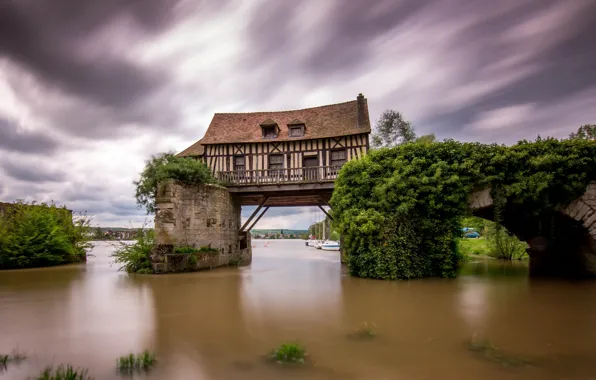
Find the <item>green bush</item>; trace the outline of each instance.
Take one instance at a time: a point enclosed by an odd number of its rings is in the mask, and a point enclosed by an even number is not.
[[[71,263],[82,262],[86,261],[86,252],[91,246],[89,241],[90,219],[84,215],[74,220],[70,212],[65,207],[58,207],[54,204],[16,203],[8,207],[0,216],[0,269],[5,269],[39,267]]]
[[[210,168],[201,161],[190,158],[176,157],[173,153],[169,152],[152,156],[145,164],[145,167],[138,181],[133,181],[136,188],[136,199],[139,207],[145,207],[148,213],[155,213],[155,200],[157,189],[159,184],[167,180],[173,180],[190,185],[194,184],[217,183],[211,172]]]
[[[199,248],[198,252],[203,253],[209,254],[210,255],[214,255],[219,253],[219,250],[217,249],[206,246]]]
[[[194,254],[200,252],[198,251],[200,250],[193,247],[184,246],[186,247],[176,247],[174,251],[175,253],[180,254]]]
[[[147,350],[146,350],[141,353],[136,355],[132,353],[124,356],[119,357],[117,361],[117,369],[121,372],[125,373],[129,373],[138,370],[149,370],[156,362],[156,358],[155,354]]]
[[[502,222],[502,211],[507,204],[523,204],[523,209],[528,210],[527,218],[537,221],[556,212],[556,206],[567,204],[584,192],[587,184],[596,177],[596,142],[583,140],[570,140],[540,139],[535,142],[523,141],[512,147],[450,141],[430,144],[408,143],[397,147],[374,150],[361,159],[350,161],[344,165],[336,181],[331,203],[334,214],[334,221],[342,235],[350,273],[355,276],[382,279],[405,279],[431,276],[454,277],[462,259],[457,242],[461,235],[462,217],[469,214],[468,197],[474,190],[491,186],[495,205],[495,221]]]
[[[118,264],[122,264],[119,269],[131,273],[148,274],[153,273],[151,258],[151,253],[155,245],[155,239],[154,230],[150,229],[140,229],[135,243],[129,244],[122,242],[119,243],[119,248],[114,251],[111,256],[115,258],[114,262]]]
[[[41,374],[36,377],[36,380],[93,380],[93,377],[89,376],[87,369],[75,369],[70,365],[61,365],[54,370],[52,367],[47,367]]]
[[[270,357],[277,362],[282,363],[304,363],[306,352],[304,348],[300,344],[296,343],[283,343],[276,349],[272,351]]]

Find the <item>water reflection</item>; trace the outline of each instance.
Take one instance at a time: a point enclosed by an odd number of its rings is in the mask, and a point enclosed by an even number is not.
[[[89,368],[96,379],[115,379],[115,360],[118,355],[147,348],[157,350],[159,363],[148,379],[370,379],[419,378],[488,379],[582,379],[596,373],[591,354],[596,350],[596,284],[589,282],[566,282],[528,279],[526,263],[505,264],[490,259],[469,263],[455,280],[439,279],[393,282],[358,279],[347,276],[340,266],[338,254],[306,248],[301,241],[256,241],[252,266],[241,268],[227,268],[198,273],[154,276],[128,276],[110,264],[108,243],[100,243],[87,265],[0,273],[0,353],[18,347],[29,352],[29,360],[0,374],[1,379],[23,379],[35,374],[47,364],[66,362]],[[295,339],[302,341],[317,365],[302,371],[287,371],[265,363],[264,355],[281,342]],[[468,352],[465,342],[475,335],[487,339],[511,355],[532,359],[533,366],[505,370],[497,364],[481,360]],[[373,339],[355,340],[350,336],[364,322],[375,323],[377,335]]]

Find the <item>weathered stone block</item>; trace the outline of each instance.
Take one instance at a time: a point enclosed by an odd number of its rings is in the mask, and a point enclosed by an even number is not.
[[[578,220],[582,220],[585,215],[589,212],[591,211],[591,207],[583,202],[581,200],[579,203],[578,209],[579,208],[578,212],[574,215],[574,219]]]
[[[585,219],[584,224],[585,227],[588,228],[595,224],[596,224],[596,212],[594,212],[589,218]]]
[[[250,263],[252,255],[250,241],[246,248],[240,249],[238,229],[240,225],[240,203],[228,192],[226,188],[214,185],[187,186],[174,183],[170,183],[160,188],[161,194],[172,195],[167,200],[163,197],[165,207],[159,209],[155,219],[156,243],[161,244],[172,244],[178,246],[192,246],[196,248],[207,246],[220,250],[218,254],[200,260],[199,268],[212,267],[226,265],[231,262],[237,262]],[[170,267],[166,267],[165,271],[176,270],[181,264]]]

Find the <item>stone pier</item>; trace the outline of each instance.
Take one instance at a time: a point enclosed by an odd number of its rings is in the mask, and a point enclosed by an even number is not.
[[[227,188],[216,185],[185,185],[169,181],[160,185],[156,199],[155,233],[157,246],[152,256],[153,268],[156,272],[173,272],[187,270],[195,270],[230,265],[248,265],[252,259],[250,232],[240,233],[241,221],[241,206],[239,200],[229,193]],[[175,254],[174,250],[179,247],[191,247],[197,249],[202,249],[206,252],[193,255],[196,259],[189,259],[192,255]]]

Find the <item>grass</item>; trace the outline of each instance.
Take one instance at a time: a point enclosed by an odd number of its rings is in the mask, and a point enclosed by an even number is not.
[[[179,254],[191,254],[198,253],[199,251],[199,250],[193,247],[185,246],[181,247],[177,247],[175,248],[174,253]]]
[[[219,250],[212,248],[208,246],[204,246],[199,248],[198,249],[193,247],[187,246],[183,246],[181,247],[177,247],[174,249],[174,253],[179,254],[195,254],[202,253],[210,255],[214,255],[219,253]]]
[[[132,353],[124,356],[119,357],[117,361],[117,368],[122,372],[131,372],[135,370],[149,370],[156,362],[156,358],[155,354],[147,350],[146,350],[141,353],[136,355]]]
[[[372,322],[363,322],[359,328],[353,332],[348,334],[348,338],[361,340],[364,339],[371,339],[377,337],[376,329],[377,325]]]
[[[492,252],[487,240],[481,237],[482,238],[463,238],[459,239],[458,243],[459,247],[459,251],[463,254],[467,256],[472,255],[484,255],[489,256]]]
[[[305,362],[305,358],[307,354],[304,348],[300,344],[296,343],[283,343],[276,349],[274,349],[270,355],[270,358],[278,363],[295,363],[302,364]]]
[[[59,365],[55,370],[51,367],[47,367],[43,372],[34,379],[36,380],[93,380],[93,377],[89,376],[87,369],[76,369],[69,365]]]
[[[529,365],[530,362],[522,358],[509,355],[505,353],[497,347],[492,344],[489,340],[479,340],[474,338],[468,342],[467,346],[469,351],[479,358],[507,367],[519,367]]]
[[[458,241],[458,249],[463,255],[468,256],[481,255],[496,258],[500,258],[493,244],[485,237],[481,237],[479,238],[460,238]],[[520,244],[511,244],[511,249],[515,250],[513,257],[515,259],[528,259],[528,256],[525,252],[525,245],[521,241]]]
[[[27,358],[26,354],[24,353],[19,352],[15,350],[13,353],[9,354],[0,354],[0,367],[5,367],[10,363],[19,363]]]

